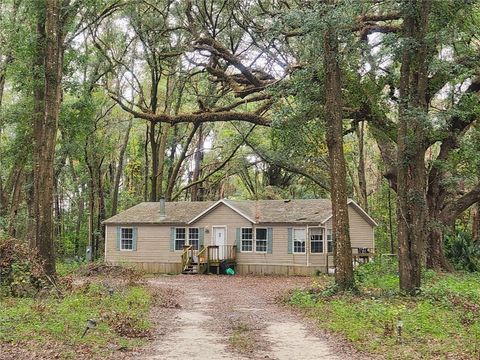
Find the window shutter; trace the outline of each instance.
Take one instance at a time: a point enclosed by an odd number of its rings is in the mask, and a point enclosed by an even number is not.
[[[119,250],[120,250],[121,246],[120,248],[121,238],[121,227],[119,226],[117,226],[116,243],[116,249]]]
[[[198,234],[199,238],[199,249],[203,247],[204,245],[204,228],[199,228]]]
[[[132,250],[135,251],[137,250],[137,244],[138,232],[138,228],[134,227],[132,231],[133,233],[132,246]]]
[[[171,227],[171,231],[170,246],[170,251],[172,251],[172,253],[175,249],[175,237],[176,229],[175,227]]]
[[[241,251],[241,228],[236,228],[236,251],[239,252]]]
[[[271,254],[272,253],[273,239],[273,228],[267,228],[267,253]]]
[[[288,254],[292,254],[293,252],[293,230],[292,228],[288,228]]]

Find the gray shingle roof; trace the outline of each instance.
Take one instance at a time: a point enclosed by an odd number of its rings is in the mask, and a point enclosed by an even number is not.
[[[329,217],[331,214],[331,201],[327,199],[289,200],[260,200],[256,201],[248,200],[225,200],[222,201],[257,223],[313,223],[318,224]],[[160,218],[159,202],[144,202],[130,208],[104,221],[105,224],[186,224],[206,210],[213,206],[217,202],[209,201],[204,202],[166,202],[166,217]]]
[[[167,224],[186,223],[194,217],[214,204],[216,202],[210,201],[204,202],[166,202],[166,217],[162,219],[160,216],[160,211],[159,202],[143,202],[132,207],[104,221],[105,224],[126,224],[130,223],[141,224],[152,224],[163,223]]]
[[[328,199],[303,199],[301,200],[260,200],[256,201],[236,200],[224,200],[226,202],[246,215],[251,219],[258,223],[319,223],[331,215],[331,201]]]

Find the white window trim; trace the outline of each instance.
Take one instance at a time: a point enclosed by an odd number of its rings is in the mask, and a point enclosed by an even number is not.
[[[268,228],[266,227],[258,227],[254,228],[254,234],[251,235],[254,235],[254,248],[256,253],[264,254],[268,252]],[[257,232],[256,234],[257,229],[262,229],[266,230],[266,238],[259,241],[265,241],[266,244],[265,251],[258,251],[257,248]]]
[[[293,228],[292,231],[292,254],[306,254],[307,252],[307,230],[304,228]],[[305,243],[305,251],[301,252],[295,251],[295,239],[294,234],[295,236],[295,230],[303,230],[305,235],[304,241]]]
[[[177,229],[185,229],[185,234],[184,245],[187,245],[188,237],[188,228],[186,227],[175,227],[175,231],[174,246],[174,252],[182,252],[184,251],[183,247],[179,250],[176,249],[176,246],[177,240],[182,240],[177,238]]]
[[[315,255],[324,254],[325,252],[325,243],[326,241],[323,229],[322,230],[320,234],[311,234],[309,240],[309,246],[310,244],[309,250],[310,254]],[[322,251],[320,252],[314,252],[310,251],[312,250],[311,244],[314,243],[319,243],[317,242],[322,242],[322,248],[321,246]],[[313,235],[321,235],[322,239],[323,240],[312,240],[311,237]]]
[[[255,241],[254,228],[252,227],[241,227],[240,234],[240,252],[245,253],[253,253],[254,251]],[[252,231],[252,236],[251,240],[244,240],[247,241],[252,241],[252,250],[243,250],[243,238],[242,233],[243,235],[243,229],[251,229]]]
[[[133,248],[134,235],[134,231],[133,227],[121,227],[120,230],[120,242],[119,251],[131,252],[134,251]],[[122,248],[123,242],[122,243],[123,237],[123,230],[125,229],[131,229],[132,231],[132,249],[126,249]],[[130,240],[129,238],[128,240]]]
[[[194,240],[198,241],[198,250],[200,250],[200,228],[198,227],[189,227],[187,228],[186,229],[186,245],[191,245],[190,233],[190,229],[197,229],[197,231],[198,237]]]
[[[325,238],[324,249],[326,254],[332,254],[334,253],[333,244],[333,229],[331,228],[325,228]],[[328,245],[329,241],[332,242],[332,252],[329,252],[328,249]],[[328,240],[328,232],[330,231],[331,240]]]

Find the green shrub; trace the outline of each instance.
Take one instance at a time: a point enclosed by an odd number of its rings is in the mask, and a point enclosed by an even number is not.
[[[445,238],[445,254],[457,270],[463,270],[471,272],[480,271],[480,244],[473,241],[471,234],[465,231],[459,231]]]
[[[384,257],[386,258],[377,258],[376,260],[360,266],[355,269],[355,275],[357,284],[365,289],[366,288],[372,291],[378,291],[382,294],[393,294],[398,292],[399,285],[398,266],[398,262],[396,258]]]

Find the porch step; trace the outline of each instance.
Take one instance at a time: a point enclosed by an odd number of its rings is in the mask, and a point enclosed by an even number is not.
[[[193,264],[185,266],[182,272],[182,274],[198,274],[198,265],[196,264]]]

